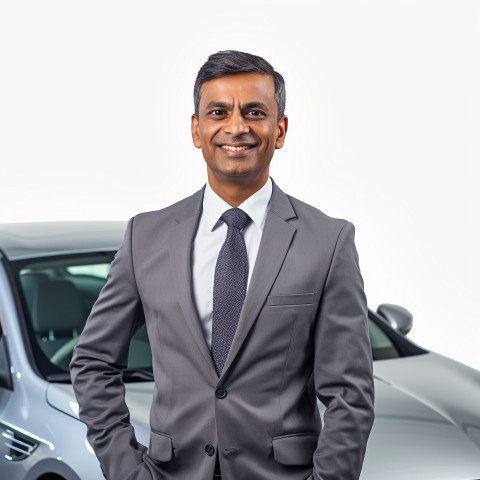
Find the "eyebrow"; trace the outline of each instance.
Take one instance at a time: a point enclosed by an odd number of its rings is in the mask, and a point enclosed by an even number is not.
[[[259,108],[264,110],[268,112],[269,110],[266,104],[265,104],[261,102],[249,102],[243,107],[246,109]]]
[[[227,108],[225,109],[231,108],[231,105],[227,103],[223,102],[210,102],[206,107],[206,109],[217,108]]]
[[[267,106],[267,105],[262,102],[249,102],[242,106],[242,109],[246,109],[259,108],[264,110],[268,112],[269,110]],[[220,108],[231,109],[232,105],[228,103],[224,102],[210,102],[206,107],[206,109],[216,108]]]

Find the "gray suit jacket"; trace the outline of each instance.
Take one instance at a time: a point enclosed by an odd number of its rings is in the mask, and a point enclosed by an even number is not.
[[[367,324],[367,308],[354,240],[354,225],[344,220],[332,219],[313,207],[286,195],[275,184],[256,262],[236,333],[222,375],[218,377],[196,313],[192,294],[191,249],[202,206],[203,190],[163,210],[143,213],[130,218],[123,243],[113,260],[107,282],[94,306],[71,362],[72,380],[80,406],[80,417],[87,424],[89,440],[109,480],[144,480],[177,479],[212,480],[216,456],[206,455],[205,446],[211,444],[218,451],[223,478],[227,480],[303,480],[311,475],[318,480],[353,480],[359,477],[368,438],[374,418],[372,360]],[[129,340],[144,321],[146,325],[152,349],[155,390],[151,412],[151,435],[148,449],[136,441],[125,402],[120,370],[127,365]],[[317,397],[327,406],[323,427],[316,403]],[[224,398],[218,398],[214,393],[220,385],[228,392]]]

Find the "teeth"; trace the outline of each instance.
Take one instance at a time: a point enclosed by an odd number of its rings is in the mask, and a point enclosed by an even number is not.
[[[250,148],[252,147],[247,145],[242,146],[238,146],[238,147],[226,145],[222,145],[221,148],[233,151],[237,151],[246,150]]]

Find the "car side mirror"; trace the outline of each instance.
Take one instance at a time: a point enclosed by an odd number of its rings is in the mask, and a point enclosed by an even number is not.
[[[413,326],[413,315],[406,309],[400,306],[393,304],[380,304],[377,309],[377,313],[383,317],[393,329],[405,336],[409,333]]]

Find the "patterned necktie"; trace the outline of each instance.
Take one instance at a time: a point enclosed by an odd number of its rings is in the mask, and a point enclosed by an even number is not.
[[[220,376],[226,359],[235,333],[243,304],[245,299],[248,273],[248,258],[244,238],[240,231],[244,228],[250,217],[242,210],[235,207],[226,211],[220,218],[228,227],[226,238],[218,257],[215,270],[213,296],[212,344],[211,351],[215,366]]]

